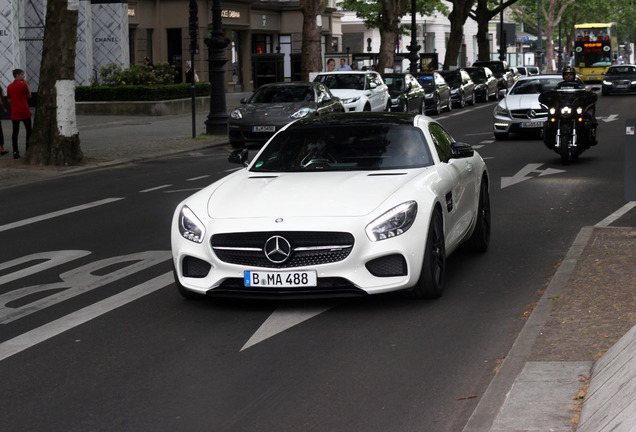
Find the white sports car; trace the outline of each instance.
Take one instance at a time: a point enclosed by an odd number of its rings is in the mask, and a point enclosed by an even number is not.
[[[403,290],[416,298],[436,298],[442,294],[447,256],[462,244],[475,251],[486,251],[490,237],[489,175],[483,159],[468,144],[456,142],[440,124],[423,115],[388,113],[349,113],[294,121],[274,135],[248,165],[247,149],[235,150],[229,158],[246,166],[200,191],[178,205],[172,221],[171,238],[176,287],[187,298],[215,295],[242,297],[353,296]]]

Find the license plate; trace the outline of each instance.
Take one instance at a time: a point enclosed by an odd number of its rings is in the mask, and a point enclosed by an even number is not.
[[[252,128],[252,132],[275,132],[275,126],[253,126]]]
[[[519,125],[523,128],[540,128],[544,126],[543,122],[524,122]]]
[[[627,84],[619,84],[615,86],[618,88],[628,88],[629,85]]]
[[[279,272],[261,271],[244,271],[244,286],[249,287],[313,287],[317,286],[317,276],[316,271],[300,271]]]

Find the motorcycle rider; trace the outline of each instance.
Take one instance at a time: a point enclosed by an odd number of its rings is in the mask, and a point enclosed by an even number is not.
[[[582,82],[576,79],[576,70],[571,66],[565,66],[562,71],[563,80],[557,84],[556,89],[572,88],[573,89],[589,91]],[[596,131],[598,124],[595,115],[595,103],[591,103],[586,110],[587,117],[590,119],[591,137],[592,140],[591,145],[595,145],[598,143],[596,139]]]

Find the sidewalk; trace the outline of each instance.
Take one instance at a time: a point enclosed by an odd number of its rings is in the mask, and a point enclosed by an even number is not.
[[[636,227],[636,203],[629,203],[621,215],[582,229],[485,393],[479,396],[479,402],[463,432],[570,432],[579,423],[578,432],[623,431],[633,432],[636,424],[636,284],[636,230],[629,227]],[[0,189],[50,179],[68,174],[208,147],[227,143],[226,135],[204,136],[207,111],[196,115],[196,138],[192,138],[192,114],[159,117],[105,116],[78,116],[77,121],[80,134],[80,144],[86,160],[82,167],[29,167],[7,155],[0,157]],[[593,296],[589,300],[564,319],[563,311],[584,296]],[[238,105],[241,98],[249,94],[226,94],[228,110]],[[587,336],[594,329],[602,329],[601,345],[593,345]],[[5,122],[5,149],[11,150],[9,123]],[[598,359],[581,354],[590,350],[608,351]],[[578,323],[580,328],[567,331],[566,322]],[[24,152],[24,131],[20,136],[20,151]]]

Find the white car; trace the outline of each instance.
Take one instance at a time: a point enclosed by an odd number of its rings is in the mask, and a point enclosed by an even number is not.
[[[313,81],[325,84],[330,89],[333,95],[341,99],[345,107],[345,112],[380,111],[390,111],[391,107],[391,101],[389,91],[380,74],[374,71],[337,71],[335,72],[329,72],[319,73]]]
[[[286,126],[269,140],[248,165],[246,149],[233,151],[229,159],[244,164],[244,167],[189,197],[176,207],[171,228],[171,241],[176,287],[185,298],[219,295],[239,297],[358,296],[402,290],[417,298],[436,298],[442,294],[447,256],[464,243],[469,250],[486,251],[490,237],[489,175],[484,161],[468,144],[456,142],[442,126],[430,118],[422,115],[389,113],[354,113],[350,114],[330,114],[317,118],[298,120]]]
[[[510,133],[528,134],[532,133],[537,135],[541,132],[548,117],[548,109],[539,103],[539,95],[543,92],[553,90],[563,79],[561,75],[533,75],[521,78],[514,84],[495,108],[493,114],[493,132],[496,139],[507,139]]]

